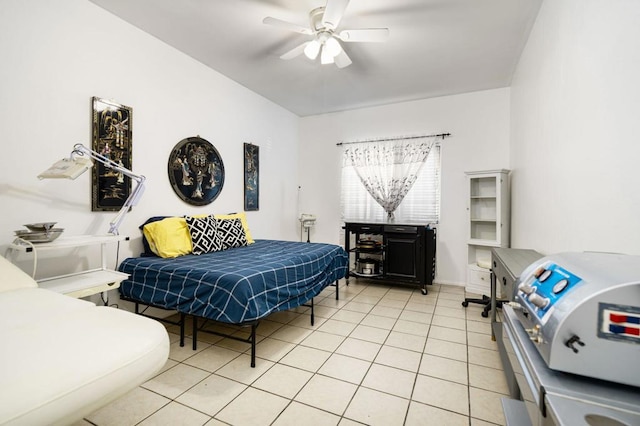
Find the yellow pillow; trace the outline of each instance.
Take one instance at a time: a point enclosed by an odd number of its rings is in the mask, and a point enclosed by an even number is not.
[[[245,213],[241,212],[242,213],[235,213],[223,215],[214,215],[214,219],[233,219],[240,218],[245,233],[245,237],[248,245],[255,243],[251,235]]]
[[[164,258],[172,258],[191,253],[193,249],[190,234],[184,217],[171,217],[165,219],[147,224],[143,228],[143,233],[147,240],[152,251],[157,255]]]

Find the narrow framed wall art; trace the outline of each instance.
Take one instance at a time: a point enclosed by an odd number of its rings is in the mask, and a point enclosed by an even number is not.
[[[92,101],[92,149],[127,169],[132,170],[132,108],[93,96]],[[121,173],[115,171],[96,161],[92,170],[92,211],[117,211],[121,209],[131,192],[131,179]]]
[[[259,210],[259,146],[248,143],[244,143],[243,149],[244,153],[244,211],[255,211]]]

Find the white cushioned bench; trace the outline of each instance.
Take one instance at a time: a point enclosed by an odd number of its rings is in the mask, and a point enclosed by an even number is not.
[[[169,340],[165,328],[156,321],[124,311],[65,296],[48,290],[38,288],[34,280],[10,262],[0,256],[0,357],[0,424],[33,425],[68,424],[78,420],[136,387],[162,368],[169,355]]]

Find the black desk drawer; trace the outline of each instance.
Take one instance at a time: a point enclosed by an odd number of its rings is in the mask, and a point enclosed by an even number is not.
[[[413,234],[417,234],[418,232],[418,227],[416,226],[398,225],[385,225],[384,228],[385,233],[396,233]]]
[[[383,229],[383,225],[360,224],[348,224],[348,228],[350,232],[357,233],[369,233],[373,234],[378,233],[382,233]]]

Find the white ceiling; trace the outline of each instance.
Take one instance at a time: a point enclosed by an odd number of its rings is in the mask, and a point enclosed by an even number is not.
[[[352,65],[342,69],[307,59],[304,55],[285,62],[279,56],[312,37],[262,24],[263,17],[269,16],[308,27],[308,12],[325,4],[327,0],[89,0],[94,3],[248,88],[298,115],[303,116],[502,87],[508,86],[542,0],[351,0],[337,29],[387,27],[390,32],[389,40],[383,43],[343,43],[343,47],[353,61]]]

